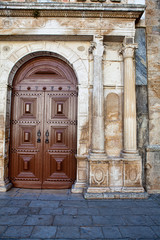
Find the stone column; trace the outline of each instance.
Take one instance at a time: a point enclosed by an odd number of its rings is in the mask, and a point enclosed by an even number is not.
[[[103,41],[103,37],[101,36],[95,36],[94,39],[94,43],[92,49],[94,65],[93,82],[93,86],[92,107],[92,151],[91,149],[92,154],[103,154],[105,153],[104,148],[104,104],[103,89],[102,68],[102,59],[104,50]]]
[[[134,51],[136,47],[137,49],[137,44],[127,44],[129,45],[124,45],[124,47],[122,51],[124,60],[124,148],[123,153],[130,154],[136,154],[137,152],[136,130],[136,103],[135,82],[135,77],[134,56]]]

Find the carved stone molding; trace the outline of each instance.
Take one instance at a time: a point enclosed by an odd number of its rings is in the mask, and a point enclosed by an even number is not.
[[[134,58],[134,53],[136,48],[137,49],[138,48],[138,44],[128,44],[127,46],[127,44],[123,46],[121,53],[123,54],[123,55],[124,60],[126,58]]]
[[[87,17],[102,18],[120,18],[139,19],[142,15],[144,11],[144,5],[137,5],[139,6],[132,4],[133,5],[127,4],[120,5],[118,4],[109,4],[103,5],[95,3],[61,3],[55,2],[44,4],[46,5],[39,3],[20,3],[6,2],[8,3],[2,2],[0,8],[0,16],[3,17],[82,17],[89,18]]]

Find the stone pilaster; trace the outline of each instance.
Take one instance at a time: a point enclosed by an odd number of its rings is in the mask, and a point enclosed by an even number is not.
[[[93,80],[93,85],[92,106],[92,149],[91,151],[93,155],[99,154],[103,154],[105,153],[104,148],[104,104],[103,89],[102,68],[102,61],[104,49],[103,42],[103,37],[101,36],[96,36],[94,37],[93,52],[92,50],[93,56],[94,67]]]

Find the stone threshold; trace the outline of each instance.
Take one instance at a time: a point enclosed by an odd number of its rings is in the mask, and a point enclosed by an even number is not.
[[[147,192],[133,193],[124,193],[120,192],[104,193],[90,193],[84,192],[84,198],[87,199],[147,199],[149,195]]]

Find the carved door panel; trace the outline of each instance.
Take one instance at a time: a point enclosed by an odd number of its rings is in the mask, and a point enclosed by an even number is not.
[[[11,147],[10,176],[14,186],[26,188],[70,188],[75,179],[76,169],[76,162],[75,158],[76,148],[76,117],[77,95],[77,91],[76,87],[77,83],[76,77],[71,67],[63,61],[59,59],[47,56],[42,56],[28,61],[22,65],[15,75],[13,85],[12,125],[11,132]]]
[[[10,176],[13,183],[15,187],[37,188],[41,188],[42,180],[42,172],[43,136],[43,120],[44,98],[44,92],[35,92],[17,91],[13,94],[12,119],[12,126],[11,137],[12,141],[11,150],[11,159]],[[37,133],[39,136],[38,138]]]
[[[43,183],[42,188],[66,188],[71,187],[75,179],[76,159],[75,161],[76,145],[76,107],[77,93],[68,91],[69,92],[62,91],[57,92],[51,92],[45,93],[45,122],[44,130],[45,134],[44,147],[44,156]]]

